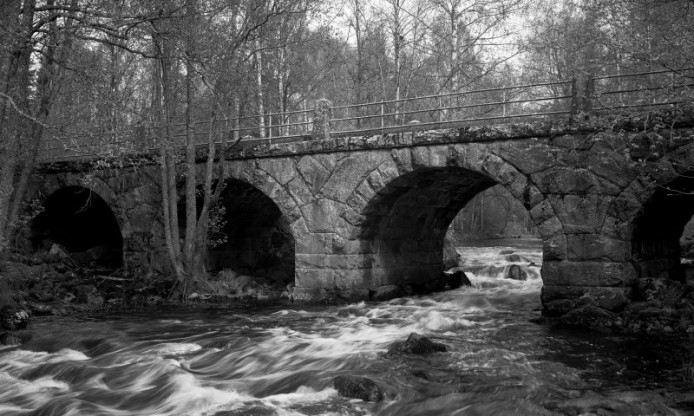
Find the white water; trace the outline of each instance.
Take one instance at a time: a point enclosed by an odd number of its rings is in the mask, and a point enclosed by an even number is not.
[[[34,324],[33,339],[21,348],[0,349],[0,415],[323,415],[558,414],[579,414],[581,407],[570,400],[615,400],[614,395],[634,391],[666,398],[668,392],[680,394],[687,384],[676,383],[676,363],[665,363],[680,346],[658,344],[646,348],[652,355],[637,363],[644,351],[629,349],[634,340],[621,337],[604,337],[559,330],[528,322],[539,316],[541,280],[539,275],[540,253],[538,249],[512,249],[524,258],[519,263],[530,274],[527,282],[502,279],[503,270],[508,266],[502,247],[463,249],[473,286],[423,297],[397,299],[389,302],[332,307],[269,308],[262,310],[228,310],[145,313],[100,320]],[[382,385],[388,399],[376,404],[341,398],[331,384],[334,377],[345,373],[368,377]],[[425,356],[384,357],[389,345],[406,338],[413,331],[445,344],[449,351]],[[635,395],[617,414],[682,414],[654,399],[642,404]],[[647,366],[658,364],[662,373],[656,374]]]

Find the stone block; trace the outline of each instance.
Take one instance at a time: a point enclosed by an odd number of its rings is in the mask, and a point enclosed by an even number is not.
[[[370,293],[370,299],[376,301],[383,301],[401,297],[406,295],[401,286],[395,285],[386,285],[384,286],[380,286]]]
[[[368,254],[373,253],[373,248],[371,242],[367,240],[350,240],[345,238],[338,235],[332,235],[332,253],[337,254]]]
[[[568,312],[574,307],[575,301],[568,299],[559,299],[557,300],[549,301],[545,303],[544,302],[542,314],[547,316],[556,317],[563,315]]]
[[[630,262],[606,262],[584,261],[580,262],[572,261],[544,261],[542,266],[541,273],[542,278],[545,285],[580,287],[578,286],[599,287],[630,287],[635,283],[637,276],[636,271]]]
[[[429,150],[425,147],[415,147],[411,149],[411,157],[413,169],[425,167],[426,168],[430,166],[429,159]]]
[[[523,203],[525,203],[524,198],[528,192],[528,180],[526,176],[520,173],[519,173],[511,184],[508,185],[508,189],[514,197]]]
[[[322,188],[322,193],[334,200],[345,202],[349,197],[353,191],[366,176],[370,172],[378,166],[382,160],[378,152],[374,151],[366,154],[361,153],[352,155],[339,161],[331,176]]]
[[[502,185],[508,185],[514,182],[517,177],[521,174],[512,166],[507,162],[498,156],[494,155],[488,155],[484,160],[482,167],[483,172],[486,172],[489,176]]]
[[[315,156],[309,155],[301,158],[297,164],[297,169],[313,195],[317,194],[330,177],[331,171],[327,169],[324,165],[317,160]]]
[[[631,245],[623,240],[615,239],[599,234],[569,234],[567,237],[567,259],[577,261],[593,261],[626,262],[631,256]]]
[[[333,271],[335,287],[345,291],[365,291],[368,299],[368,289],[370,286],[371,280],[369,279],[371,271],[370,269],[337,269]]]
[[[613,199],[613,197],[591,194],[578,195],[574,194],[567,194],[565,195],[548,195],[547,198],[552,205],[566,233],[593,233],[597,232],[601,229],[607,214],[607,210]]]
[[[665,184],[679,177],[679,174],[667,157],[664,157],[656,161],[648,163],[643,167],[643,172],[655,182],[659,184]]]
[[[287,158],[264,158],[260,159],[256,159],[256,166],[264,171],[282,185],[286,184],[296,176],[296,171],[293,159]]]
[[[298,289],[311,289],[332,288],[335,286],[334,275],[334,270],[318,269],[305,269],[297,267],[295,281],[295,291]]]
[[[325,199],[317,199],[311,204],[301,207],[303,218],[306,219],[308,229],[312,232],[324,233],[325,232],[335,232],[340,210],[333,201]]]
[[[369,254],[334,254],[330,255],[326,255],[323,260],[323,265],[328,268],[340,270],[347,269],[368,269],[373,267],[375,261],[373,255]]]
[[[626,187],[633,179],[636,175],[636,171],[629,166],[629,161],[621,154],[616,152],[603,142],[599,142],[594,145],[590,152],[588,152],[584,164],[592,172],[596,175],[622,188]]]
[[[360,183],[356,189],[356,192],[360,194],[365,201],[370,202],[372,198],[376,195],[376,191],[373,188],[369,183],[369,182],[365,180],[361,183]]]
[[[429,160],[430,166],[435,167],[443,167],[447,166],[449,159],[449,147],[444,145],[437,146],[429,146]]]
[[[333,234],[327,233],[312,233],[305,235],[297,235],[295,241],[295,252],[298,254],[328,254],[332,253],[333,245],[332,243],[333,239]]]
[[[339,216],[342,218],[353,227],[359,227],[366,221],[366,217],[360,214],[360,213],[349,207],[344,207],[342,212]]]
[[[617,218],[610,215],[606,215],[601,232],[604,235],[611,238],[621,239],[627,241],[631,240],[632,236],[633,227],[631,223],[623,221]]]
[[[362,212],[364,208],[368,202],[359,192],[355,192],[347,199],[347,205],[358,212]]]
[[[538,230],[543,239],[548,239],[559,234],[565,234],[561,223],[557,217],[552,217],[538,225]]]
[[[543,239],[543,261],[559,261],[567,259],[567,240],[565,235],[561,234],[547,239]]]
[[[296,204],[300,207],[310,203],[314,200],[314,195],[310,189],[304,181],[300,177],[296,177],[285,186],[289,194],[294,200]]]
[[[616,197],[608,211],[608,215],[615,217],[621,221],[627,222],[631,222],[643,206],[638,197],[634,195],[632,191],[628,188],[623,193]]]
[[[374,170],[368,175],[367,179],[372,188],[377,192],[384,188],[386,185],[385,181],[383,179],[379,170]]]
[[[577,301],[582,298],[589,302],[609,311],[620,311],[633,297],[633,288],[609,287],[564,286],[545,285],[542,289],[541,299],[543,305],[550,305],[557,306],[556,301],[563,300],[570,300]]]
[[[543,144],[517,143],[503,143],[498,150],[498,154],[512,164],[518,169],[526,174],[531,174],[546,170],[557,165],[557,155],[560,151],[560,149],[553,148]]]
[[[592,139],[583,135],[576,135],[566,134],[553,137],[551,143],[555,146],[561,147],[568,150],[577,151],[577,150],[582,151],[590,149],[593,144]]]
[[[530,216],[536,224],[540,224],[555,216],[554,209],[549,200],[545,199],[528,211]]]
[[[397,168],[398,172],[403,173],[410,172],[412,169],[412,163],[411,156],[409,148],[403,148],[399,149],[395,149],[391,150],[391,156]]]
[[[573,167],[558,167],[531,175],[532,180],[543,193],[560,194],[577,194],[582,195],[589,194],[616,195],[621,192],[621,188],[598,177],[589,171],[585,169]]]
[[[379,166],[378,170],[384,183],[388,184],[398,178],[401,174],[395,162],[387,161]]]

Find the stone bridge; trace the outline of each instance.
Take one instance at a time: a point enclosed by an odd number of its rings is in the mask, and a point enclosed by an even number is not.
[[[419,287],[437,284],[443,272],[442,254],[444,235],[451,221],[474,195],[499,183],[524,204],[543,240],[542,299],[546,313],[559,313],[568,309],[573,300],[587,294],[607,309],[618,310],[631,298],[633,285],[640,276],[680,276],[679,236],[694,211],[690,190],[694,181],[688,173],[694,166],[694,117],[665,114],[666,122],[651,123],[652,118],[613,120],[608,128],[591,124],[519,124],[399,133],[364,137],[335,137],[323,140],[251,141],[226,150],[224,161],[232,172],[221,200],[225,210],[227,241],[209,253],[208,268],[217,270],[227,267],[267,267],[275,280],[294,280],[297,297],[337,296],[357,300],[384,285]],[[158,165],[150,157],[141,163],[103,169],[91,162],[44,163],[34,181],[28,198],[43,205],[45,210],[34,219],[26,237],[37,247],[46,237],[79,251],[103,243],[118,247],[115,263],[127,267],[160,268],[165,262]]]

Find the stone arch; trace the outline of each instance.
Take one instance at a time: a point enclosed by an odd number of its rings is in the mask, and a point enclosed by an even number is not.
[[[247,160],[242,161],[236,161],[231,164],[232,169],[231,178],[244,182],[257,189],[267,196],[279,209],[284,217],[289,221],[295,234],[299,233],[305,229],[305,225],[298,224],[302,217],[299,206],[290,193],[286,188],[289,181],[293,176],[288,179],[284,179],[279,175],[273,175],[259,167],[255,161]],[[288,162],[284,160],[277,160],[276,164],[281,165]]]
[[[272,185],[256,186],[248,181],[229,177],[220,197],[220,203],[224,210],[219,216],[223,221],[216,238],[223,237],[224,242],[216,247],[208,250],[207,265],[208,270],[213,271],[231,269],[243,274],[252,274],[267,277],[277,283],[287,284],[295,280],[295,246],[293,225],[282,206],[276,202],[277,195],[283,193]],[[270,190],[273,198],[264,190]]]
[[[88,189],[98,196],[109,206],[117,221],[120,229],[121,234],[124,240],[128,239],[131,233],[130,221],[122,207],[122,200],[108,183],[97,176],[91,176],[86,181],[84,175],[77,173],[60,173],[53,175],[49,175],[43,180],[30,187],[26,197],[27,202],[43,205],[50,196],[61,189],[69,187],[82,187]]]
[[[617,235],[629,243],[627,257],[634,267],[636,278],[654,277],[678,279],[684,279],[684,272],[680,264],[680,239],[685,227],[694,214],[694,145],[687,145],[678,148],[658,160],[650,161],[640,168],[637,176],[619,195],[612,206],[603,232]]]
[[[42,201],[43,211],[33,218],[30,225],[30,240],[35,250],[51,248],[52,244],[56,243],[66,248],[77,260],[86,265],[94,264],[113,268],[120,267],[124,264],[123,253],[123,237],[120,224],[117,217],[108,203],[101,195],[89,188],[79,185],[71,185],[61,187],[50,194]]]
[[[527,176],[495,153],[496,145],[456,145],[438,146],[399,150],[394,162],[385,162],[360,183],[348,202],[361,217],[353,237],[361,241],[361,251],[372,256],[372,266],[366,283],[372,287],[391,284],[418,283],[439,279],[443,270],[442,256],[444,235],[451,221],[472,197],[492,186],[499,184],[509,190],[528,210],[546,242],[558,236],[566,238],[550,204],[542,204],[544,197]]]

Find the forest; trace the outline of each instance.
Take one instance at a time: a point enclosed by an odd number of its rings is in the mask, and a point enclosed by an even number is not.
[[[68,149],[82,146],[108,148],[112,162],[137,149],[158,148],[168,254],[179,281],[193,280],[202,266],[201,253],[207,244],[209,224],[227,172],[213,162],[219,158],[215,143],[232,144],[248,134],[263,137],[291,132],[281,124],[302,124],[317,99],[328,98],[335,106],[393,100],[517,84],[561,81],[579,77],[664,69],[685,70],[694,56],[694,0],[327,0],[4,0],[0,5],[0,197],[0,248],[7,249],[12,235],[24,219],[24,194],[45,149]],[[206,175],[196,177],[196,129],[202,123],[237,120],[252,116],[252,126],[231,136],[209,127]],[[179,219],[178,200],[186,199],[186,209]],[[390,110],[398,115],[397,101]]]

